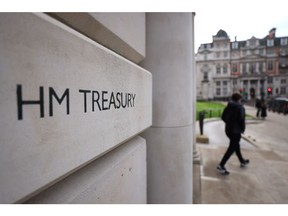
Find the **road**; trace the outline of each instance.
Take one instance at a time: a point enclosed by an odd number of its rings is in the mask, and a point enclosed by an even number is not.
[[[271,112],[267,112],[267,118],[264,120],[259,120],[260,124],[247,124],[247,129],[244,136],[250,137],[256,141],[256,144],[260,144],[259,148],[267,150],[273,150],[279,152],[283,151],[288,152],[288,115],[285,115]],[[257,110],[253,107],[246,106],[245,108],[247,113],[251,115],[255,116]]]

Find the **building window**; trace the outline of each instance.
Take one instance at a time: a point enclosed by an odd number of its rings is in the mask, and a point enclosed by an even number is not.
[[[246,55],[246,50],[243,50],[242,53],[244,55]]]
[[[267,46],[270,47],[274,46],[274,40],[272,39],[268,39],[267,42]]]
[[[267,49],[267,55],[273,55],[275,53],[274,49]]]
[[[220,52],[216,52],[216,57],[219,58],[220,56]]]
[[[232,42],[232,49],[238,49],[238,42]]]
[[[223,81],[223,86],[227,86],[227,81]]]
[[[224,57],[227,57],[227,52],[225,51],[224,53]]]
[[[281,79],[281,84],[286,84],[286,79]]]
[[[223,73],[226,74],[227,74],[227,64],[224,64],[223,69]]]
[[[260,49],[259,52],[260,55],[263,55],[264,54],[264,50],[262,49]]]
[[[280,42],[282,46],[288,45],[288,38],[281,38],[281,42]]]
[[[238,71],[237,67],[237,63],[233,63],[232,66],[232,72],[234,73]]]
[[[250,63],[249,66],[249,72],[252,74],[256,73],[255,72],[256,67],[255,63]]]
[[[237,85],[237,79],[233,79],[233,85]]]
[[[273,61],[268,61],[268,66],[267,70],[270,71],[274,70],[273,69]]]
[[[226,96],[227,96],[227,92],[228,93],[226,86],[224,89],[223,87],[223,95]]]
[[[273,84],[273,77],[268,77],[267,80],[268,85],[269,84]]]
[[[221,82],[220,81],[216,81],[216,86],[221,86]]]
[[[263,63],[261,62],[257,63],[259,64],[259,72],[262,73],[263,71]]]
[[[221,95],[221,88],[216,88],[216,95],[219,96]]]
[[[280,94],[286,94],[286,87],[280,87]]]
[[[238,52],[236,51],[233,52],[232,50],[231,56],[233,57],[237,57],[238,56]]]
[[[204,77],[203,78],[206,82],[208,79],[208,72],[204,72]]]
[[[204,59],[206,62],[207,58],[207,54],[204,54]]]
[[[242,72],[243,74],[247,73],[246,63],[243,63],[242,66]]]
[[[288,50],[286,49],[282,49],[284,48],[280,49],[280,56],[286,56],[288,52]]]
[[[221,73],[221,69],[220,64],[217,64],[216,69],[216,73],[219,74]]]

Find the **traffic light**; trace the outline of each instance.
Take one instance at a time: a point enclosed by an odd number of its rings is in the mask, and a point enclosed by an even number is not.
[[[268,95],[272,94],[272,88],[270,87],[267,88],[267,93]]]

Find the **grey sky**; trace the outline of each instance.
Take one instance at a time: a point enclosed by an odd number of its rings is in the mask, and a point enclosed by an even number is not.
[[[196,17],[195,18],[195,52],[197,52],[198,48],[201,43],[208,43],[212,42],[212,35],[216,35],[217,31],[221,29],[225,30],[233,42],[236,35],[238,40],[245,40],[254,36],[257,38],[263,38],[268,34],[269,30],[276,27],[276,37],[284,36],[288,36],[288,22],[287,3],[283,0],[263,1],[243,0],[239,1],[219,0],[214,1],[202,0],[200,1],[196,1],[195,6]],[[193,3],[191,3],[191,7],[193,8]]]

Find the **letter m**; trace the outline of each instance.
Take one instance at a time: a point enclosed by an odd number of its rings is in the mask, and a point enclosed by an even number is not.
[[[65,98],[66,97],[67,97],[66,102],[66,110],[67,116],[70,112],[69,105],[69,89],[66,89],[61,98],[58,97],[58,96],[52,87],[49,87],[49,116],[53,116],[53,96],[56,99],[59,104],[61,104]]]

